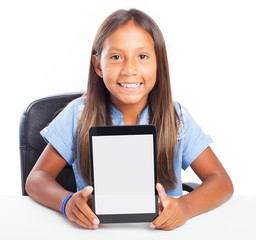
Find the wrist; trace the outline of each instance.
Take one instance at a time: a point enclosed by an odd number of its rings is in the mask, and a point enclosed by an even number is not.
[[[72,194],[67,195],[63,201],[61,205],[61,212],[65,215],[63,216],[67,217],[65,209],[67,203],[73,195],[75,193],[70,193]]]
[[[184,196],[180,197],[179,200],[180,202],[183,206],[184,211],[187,213],[187,219],[189,219],[193,217],[192,209],[191,209],[189,204],[186,198],[184,198]]]

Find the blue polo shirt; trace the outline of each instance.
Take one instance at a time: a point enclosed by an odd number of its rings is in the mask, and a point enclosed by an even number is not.
[[[73,168],[77,186],[77,191],[81,190],[88,185],[80,174],[79,168],[77,168],[74,158],[74,152],[73,145],[76,129],[84,108],[85,101],[85,97],[81,97],[74,100],[65,108],[62,111],[51,123],[40,132],[46,142],[51,144]],[[174,158],[174,166],[175,172],[178,182],[175,190],[165,191],[170,196],[182,196],[182,190],[181,169],[186,170],[197,157],[212,143],[212,139],[207,135],[203,131],[193,118],[187,109],[183,106],[180,107],[175,101],[174,105],[178,113],[183,119],[179,130],[178,141],[178,155],[176,151]],[[110,111],[113,125],[124,125],[122,113],[111,103]],[[149,110],[147,105],[138,116],[138,125],[145,125],[149,123]]]

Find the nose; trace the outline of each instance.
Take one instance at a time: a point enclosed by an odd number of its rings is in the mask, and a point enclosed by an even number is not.
[[[121,73],[122,75],[133,76],[138,74],[138,65],[136,59],[128,58],[130,59],[126,59],[124,62]]]

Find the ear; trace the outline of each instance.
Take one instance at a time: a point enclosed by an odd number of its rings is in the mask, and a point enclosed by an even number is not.
[[[94,69],[96,73],[99,77],[103,78],[103,75],[101,67],[100,60],[95,56],[97,55],[92,55],[92,56],[91,60],[94,67]]]

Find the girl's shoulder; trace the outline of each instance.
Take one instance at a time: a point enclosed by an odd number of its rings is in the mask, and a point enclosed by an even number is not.
[[[173,102],[174,106],[174,107],[181,121],[182,119],[183,121],[186,119],[184,119],[189,113],[187,108],[178,102],[173,101],[175,102]]]
[[[74,107],[72,108],[82,105],[84,106],[85,102],[85,96],[80,96],[82,97],[79,97],[71,101],[68,105],[70,107]]]
[[[73,112],[76,117],[77,115],[79,119],[80,118],[82,114],[85,104],[85,98],[86,100],[85,96],[82,96],[73,100],[67,105],[66,110],[71,111]]]
[[[185,136],[185,128],[190,118],[190,114],[187,108],[178,102],[174,102],[174,107],[178,115],[178,117],[177,122],[179,127],[178,136],[178,140],[180,140],[184,138]]]

